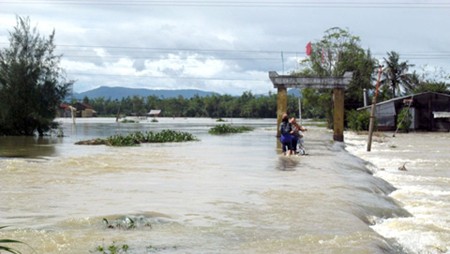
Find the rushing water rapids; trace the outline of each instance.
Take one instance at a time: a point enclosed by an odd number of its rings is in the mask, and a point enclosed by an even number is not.
[[[415,251],[400,237],[387,233],[381,228],[389,221],[404,220],[414,223],[416,217],[395,198],[396,188],[381,177],[372,173],[373,168],[364,161],[347,152],[343,143],[333,143],[331,131],[306,123],[308,129],[305,140],[308,156],[283,157],[277,148],[275,119],[227,119],[229,123],[256,127],[253,132],[220,136],[208,134],[208,130],[217,123],[212,119],[182,119],[162,118],[156,123],[146,120],[132,124],[118,124],[112,119],[77,119],[76,128],[69,119],[62,119],[65,138],[0,138],[0,173],[2,177],[0,188],[0,226],[10,226],[0,231],[0,238],[10,238],[26,242],[38,253],[95,253],[98,246],[128,244],[128,253],[407,253]],[[193,133],[201,141],[182,143],[144,144],[136,147],[74,146],[75,141],[140,130],[160,130],[169,128]],[[434,248],[424,249],[444,253],[450,249],[438,239]],[[27,246],[13,245],[26,253],[31,252]],[[358,137],[353,137],[352,148],[357,151]],[[448,235],[448,228],[439,228],[444,236]],[[442,201],[448,207],[450,201]]]

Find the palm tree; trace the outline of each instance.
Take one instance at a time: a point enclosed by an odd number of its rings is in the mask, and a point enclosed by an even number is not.
[[[408,63],[408,61],[400,62],[400,57],[398,53],[393,51],[387,53],[388,59],[384,58],[385,66],[383,70],[383,75],[384,79],[382,83],[389,86],[392,91],[392,98],[396,98],[396,91],[398,94],[402,93],[402,87],[404,92],[408,92],[412,90],[413,86],[412,79],[412,74],[408,73],[408,69],[414,65]]]

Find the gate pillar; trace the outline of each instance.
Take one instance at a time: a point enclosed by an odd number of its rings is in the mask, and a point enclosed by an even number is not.
[[[342,88],[334,88],[333,91],[333,102],[334,106],[333,113],[333,129],[334,133],[333,136],[333,140],[343,142],[344,140],[344,133],[343,135],[344,129],[344,89]]]
[[[287,88],[284,86],[280,85],[277,89],[278,89],[277,98],[277,137],[280,137],[281,135],[279,126],[280,126],[282,118],[282,114],[287,112]]]

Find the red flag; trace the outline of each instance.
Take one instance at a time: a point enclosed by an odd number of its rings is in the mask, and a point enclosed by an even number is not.
[[[309,56],[312,54],[312,46],[311,42],[308,42],[306,46],[306,55]]]

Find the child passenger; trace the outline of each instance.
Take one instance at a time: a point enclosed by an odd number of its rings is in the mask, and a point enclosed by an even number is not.
[[[308,130],[306,128],[302,126],[297,123],[295,118],[293,117],[289,119],[289,123],[291,124],[292,128],[291,132],[292,138],[292,142],[291,140],[292,146],[292,150],[294,154],[297,154],[297,145],[299,145],[301,149],[302,147],[303,140],[302,142],[303,134],[300,132]]]

